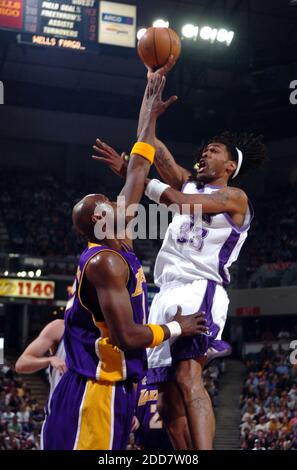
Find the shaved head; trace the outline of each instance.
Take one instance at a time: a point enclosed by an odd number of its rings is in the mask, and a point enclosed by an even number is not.
[[[96,206],[97,207],[108,202],[109,202],[108,198],[101,194],[91,194],[86,196],[75,205],[72,212],[72,217],[73,223],[76,229],[82,234],[90,238],[94,238],[94,223],[92,217],[94,214]]]

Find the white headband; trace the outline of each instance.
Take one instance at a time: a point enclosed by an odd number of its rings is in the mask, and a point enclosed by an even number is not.
[[[238,174],[241,168],[243,161],[243,154],[241,150],[239,150],[236,146],[236,149],[238,154],[238,158],[237,167],[235,172],[233,176],[232,177],[233,180]]]

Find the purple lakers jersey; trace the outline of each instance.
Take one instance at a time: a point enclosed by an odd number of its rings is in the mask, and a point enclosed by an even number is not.
[[[138,401],[136,411],[136,416],[138,419],[140,425],[135,434],[135,438],[136,444],[140,446],[145,450],[153,451],[154,450],[172,450],[172,446],[169,439],[161,418],[157,410],[158,392],[158,388],[156,384],[150,385],[146,384],[146,378],[144,378],[142,382],[138,386]]]
[[[138,383],[145,375],[147,368],[146,348],[137,349],[124,352],[112,343],[109,330],[104,320],[103,313],[99,314],[103,321],[97,319],[90,305],[85,305],[85,299],[81,297],[85,282],[85,270],[90,260],[99,253],[103,251],[113,251],[123,258],[129,269],[129,277],[127,281],[127,289],[129,293],[133,312],[134,322],[138,324],[146,324],[148,315],[147,290],[144,274],[140,262],[133,251],[123,244],[121,251],[111,250],[108,246],[89,243],[88,248],[81,254],[75,279],[72,287],[71,296],[68,302],[65,313],[65,326],[64,341],[66,353],[66,362],[68,369],[86,377],[102,382],[114,382],[123,381],[128,379]]]

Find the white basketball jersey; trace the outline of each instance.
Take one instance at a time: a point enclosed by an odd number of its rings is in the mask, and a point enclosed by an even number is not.
[[[212,280],[224,285],[230,282],[229,268],[237,259],[246,237],[253,216],[251,207],[249,207],[242,228],[237,227],[227,213],[211,214],[203,214],[202,227],[195,227],[195,220],[193,216],[176,214],[168,228],[163,243],[156,260],[154,274],[155,284],[160,287],[165,284],[173,281],[192,282],[198,279]],[[209,194],[220,189],[206,184],[203,189],[198,190],[195,182],[187,182],[181,192],[188,194]]]
[[[48,370],[49,372],[49,378],[50,388],[49,399],[50,399],[54,390],[61,378],[62,377],[60,373],[57,369],[50,366]],[[63,360],[65,360],[66,355],[64,345],[63,336],[60,342],[57,349],[55,355],[56,356]]]

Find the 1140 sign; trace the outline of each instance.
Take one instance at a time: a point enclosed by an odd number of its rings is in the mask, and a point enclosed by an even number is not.
[[[46,281],[21,279],[0,278],[0,297],[26,298],[39,299],[53,299],[55,290],[55,283],[51,281]]]

